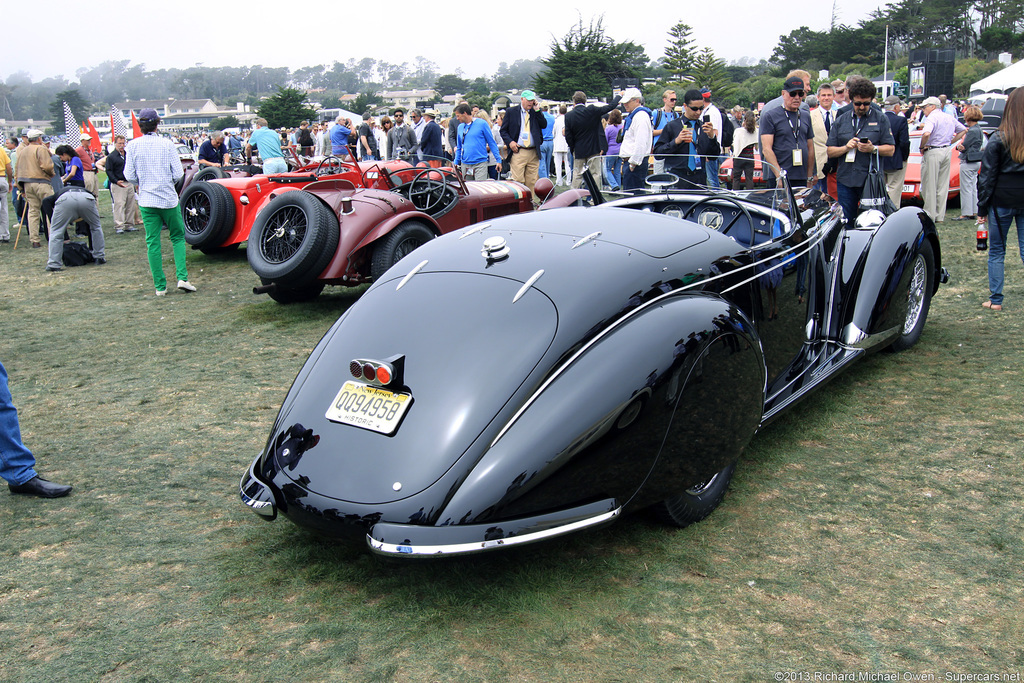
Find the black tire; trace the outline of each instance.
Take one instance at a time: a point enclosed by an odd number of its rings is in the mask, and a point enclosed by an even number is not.
[[[660,520],[668,524],[683,527],[704,520],[722,501],[736,468],[736,463],[734,462],[704,481],[697,484],[678,495],[669,498],[655,505],[653,510]]]
[[[208,166],[201,169],[193,176],[193,183],[201,181],[206,181],[214,179],[228,178],[228,175],[225,171],[218,167],[212,167]]]
[[[405,256],[424,244],[435,238],[435,233],[421,221],[411,220],[400,224],[389,233],[375,243],[373,250],[371,262],[371,275],[375,280],[379,278],[390,268]]]
[[[297,288],[291,289],[283,289],[278,287],[268,293],[269,297],[273,300],[281,304],[289,304],[307,302],[311,301],[318,297],[325,287],[325,283],[321,281],[313,281]],[[268,283],[264,280],[264,284]]]
[[[923,331],[930,307],[930,303],[934,289],[935,267],[934,253],[930,242],[924,238],[920,249],[910,264],[910,273],[903,329],[900,334],[890,346],[888,350],[896,352],[908,349],[918,341]]]
[[[235,223],[235,207],[233,198],[227,188],[217,184],[206,182],[193,182],[183,193],[180,200],[180,208],[185,226],[185,239],[189,245],[199,248],[213,248],[220,247],[230,235]]]
[[[334,212],[315,196],[302,190],[297,190],[284,193],[271,201],[257,216],[248,239],[247,256],[254,271],[267,282],[272,282],[285,289],[297,289],[313,281],[326,267],[333,257],[338,246],[340,233],[338,219]]]

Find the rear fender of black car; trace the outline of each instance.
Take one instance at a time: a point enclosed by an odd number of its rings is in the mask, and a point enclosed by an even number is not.
[[[899,335],[904,319],[910,272],[909,266],[927,239],[935,256],[935,272],[932,281],[937,285],[940,280],[939,246],[933,222],[921,209],[907,207],[891,215],[879,225],[869,225],[846,230],[839,266],[838,289],[832,329],[842,343],[856,348],[871,349],[885,345]]]
[[[615,500],[625,508],[644,486],[643,504],[659,499],[665,491],[677,492],[735,460],[757,426],[763,406],[765,376],[762,352],[751,325],[739,310],[720,298],[702,293],[671,295],[640,309],[562,360],[498,433],[487,450],[449,500],[437,523],[442,526],[487,523],[583,506],[599,500]],[[655,466],[670,477],[644,485]]]

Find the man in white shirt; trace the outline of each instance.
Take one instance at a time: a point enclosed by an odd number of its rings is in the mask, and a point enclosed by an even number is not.
[[[811,121],[814,134],[814,143],[817,181],[815,188],[837,199],[837,188],[834,164],[826,173],[826,167],[828,163],[827,147],[826,143],[831,127],[835,122],[838,109],[834,100],[834,89],[830,83],[822,83],[817,90],[818,107],[810,112]]]
[[[625,131],[619,154],[623,159],[622,190],[643,188],[648,171],[648,159],[653,143],[653,131],[650,110],[642,105],[642,94],[638,88],[627,88],[623,93],[621,101],[625,108],[627,115],[624,125]]]

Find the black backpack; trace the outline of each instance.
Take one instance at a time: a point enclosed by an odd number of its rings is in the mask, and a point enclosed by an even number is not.
[[[94,262],[95,259],[89,249],[83,244],[75,242],[66,242],[63,246],[63,262],[65,266],[70,267],[82,266]]]
[[[735,127],[727,113],[722,116],[722,139],[721,148],[731,148],[733,144]]]

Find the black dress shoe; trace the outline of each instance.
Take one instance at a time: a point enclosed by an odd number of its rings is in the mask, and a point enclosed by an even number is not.
[[[102,265],[106,264],[106,260],[104,257],[100,257],[95,259],[95,264],[98,265]]]
[[[37,476],[26,482],[20,485],[9,485],[9,489],[12,494],[20,494],[33,495],[45,498],[56,498],[66,496],[74,488],[70,485],[62,485],[51,482],[41,477]]]

